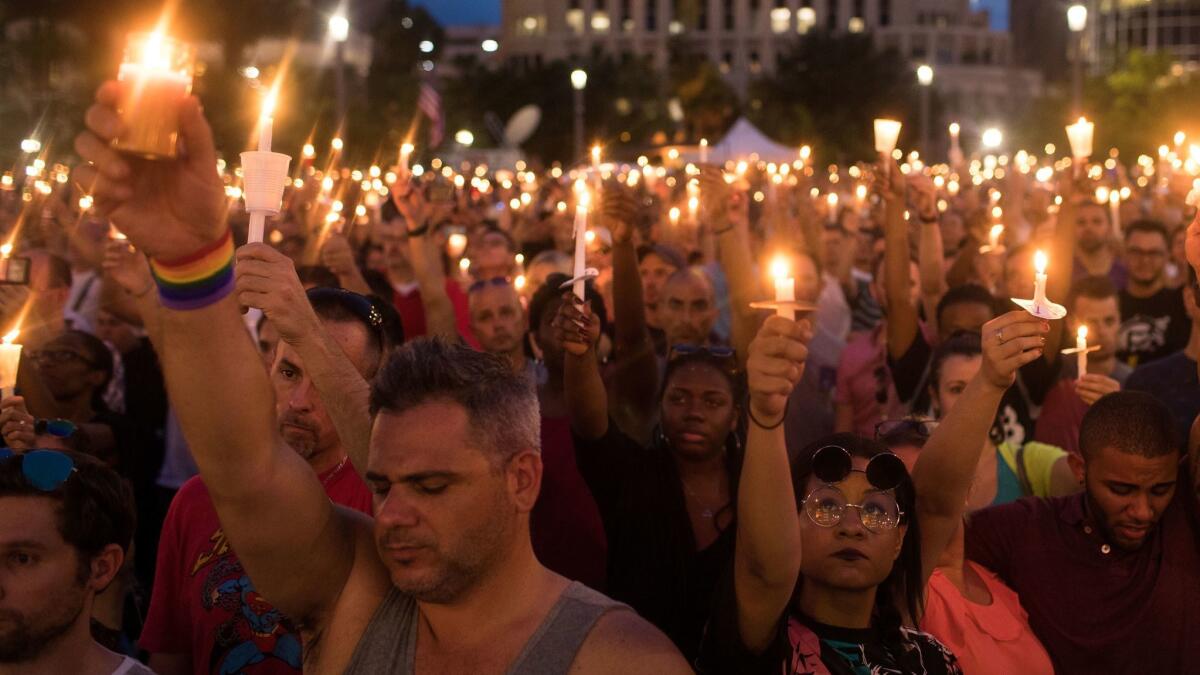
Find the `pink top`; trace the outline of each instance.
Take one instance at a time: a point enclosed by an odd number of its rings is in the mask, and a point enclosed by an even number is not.
[[[854,432],[868,438],[873,437],[876,424],[885,419],[897,419],[905,415],[905,409],[897,394],[887,367],[883,335],[884,322],[869,332],[854,333],[843,350],[837,369],[835,394],[837,403],[851,406],[854,413]]]
[[[993,600],[990,605],[980,605],[967,600],[940,570],[935,570],[927,585],[925,614],[920,627],[946,645],[957,657],[964,673],[975,675],[1007,675],[1012,673],[1053,675],[1054,670],[1046,650],[1031,630],[1027,614],[1020,604],[1017,594],[1003,583],[994,573],[971,561],[965,562],[982,578]]]

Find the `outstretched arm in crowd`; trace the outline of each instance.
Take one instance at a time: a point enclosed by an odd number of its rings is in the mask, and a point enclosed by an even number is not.
[[[636,194],[618,184],[605,185],[602,208],[604,217],[613,235],[612,261],[613,275],[612,284],[616,349],[609,404],[614,421],[631,437],[641,439],[649,437],[654,418],[654,400],[658,387],[657,359],[646,320],[636,249],[633,242],[633,233],[639,207]]]
[[[739,632],[746,648],[755,653],[764,652],[774,637],[779,618],[791,599],[800,569],[801,547],[799,521],[782,421],[789,396],[803,374],[811,328],[807,320],[796,322],[772,315],[766,321],[751,345],[747,367],[750,421],[738,495],[738,525],[734,564],[734,576]]]
[[[102,265],[103,272],[101,302],[104,309],[128,323],[144,327],[153,341],[153,331],[157,329],[156,311],[160,307],[147,260],[125,240],[111,240],[106,243]]]
[[[335,274],[342,288],[364,295],[371,295],[372,291],[366,281],[357,264],[349,239],[343,234],[332,232],[327,238],[320,252],[321,263]]]
[[[943,550],[949,543],[961,520],[978,463],[997,410],[1004,393],[1015,381],[1017,369],[1041,357],[1049,327],[1046,322],[1018,309],[985,323],[982,330],[983,363],[979,373],[973,378],[922,450],[913,472],[921,534],[922,568],[926,580],[931,575]]]
[[[415,278],[419,287],[426,317],[427,335],[458,341],[459,335],[454,307],[446,289],[446,274],[443,266],[442,253],[438,245],[436,228],[447,207],[428,200],[421,189],[407,181],[398,181],[394,186],[393,201],[404,218],[408,232],[408,250]]]
[[[918,246],[918,257],[920,284],[920,296],[926,319],[931,324],[931,328],[936,331],[936,307],[947,289],[945,274],[942,235],[938,218],[937,199],[935,186],[929,178],[924,176],[915,176],[909,179],[909,190],[913,204],[913,213],[919,223],[920,231]]]
[[[885,276],[888,355],[894,360],[899,360],[913,344],[919,329],[917,309],[909,301],[910,271],[910,255],[909,228],[904,216],[906,208],[906,182],[898,167],[892,160],[888,159],[883,171],[877,171],[877,177],[881,184],[885,215]]]
[[[303,622],[330,607],[345,583],[355,556],[348,517],[337,513],[307,462],[281,442],[275,431],[272,390],[258,352],[245,330],[236,298],[228,291],[210,290],[207,295],[196,295],[197,304],[216,301],[194,310],[164,309],[156,350],[161,358],[168,392],[227,535],[258,589],[286,614]],[[96,208],[128,235],[132,243],[154,259],[177,265],[206,249],[212,251],[205,273],[218,280],[229,229],[223,218],[223,186],[216,172],[216,157],[211,130],[195,97],[188,98],[180,107],[180,131],[188,154],[171,162],[151,162],[121,155],[109,146],[123,125],[115,109],[119,99],[118,82],[104,83],[86,117],[87,129],[76,138],[75,148],[88,165],[76,168],[76,180],[94,187]]]
[[[370,385],[327,331],[308,301],[291,259],[266,244],[255,243],[246,245],[237,251],[235,272],[238,301],[242,306],[260,308],[279,333],[280,339],[295,349],[323,404],[357,472],[365,477],[371,422],[369,411]]]
[[[604,383],[601,377],[595,349],[600,334],[599,321],[590,306],[568,291],[564,296],[553,325],[564,346],[564,388],[567,407],[573,430],[579,436],[586,439],[599,439],[608,432],[609,420],[608,402]]]
[[[744,365],[748,357],[750,344],[754,338],[761,317],[749,304],[763,298],[763,289],[755,275],[756,268],[750,244],[748,205],[744,194],[736,191],[725,181],[723,171],[718,167],[704,166],[700,176],[700,193],[709,225],[717,239],[719,261],[728,281],[732,320],[731,340],[740,364]]]

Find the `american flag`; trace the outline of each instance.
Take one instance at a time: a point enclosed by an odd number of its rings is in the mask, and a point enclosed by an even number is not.
[[[417,106],[430,120],[429,137],[429,147],[436,147],[440,144],[444,136],[444,121],[441,96],[430,81],[422,81],[420,85]]]

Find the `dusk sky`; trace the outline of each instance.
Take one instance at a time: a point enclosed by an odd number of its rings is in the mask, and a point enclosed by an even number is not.
[[[500,0],[414,0],[415,4],[426,7],[443,25],[486,24],[498,24],[500,16]],[[1004,30],[1008,24],[1008,0],[971,0],[972,6],[989,10],[991,14],[991,21],[993,28]]]

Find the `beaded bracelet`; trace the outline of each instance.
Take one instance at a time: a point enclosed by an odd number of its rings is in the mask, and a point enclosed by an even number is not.
[[[234,288],[233,260],[234,250],[231,230],[227,230],[221,239],[187,256],[169,261],[150,260],[151,272],[158,289],[162,305],[169,309],[185,311],[200,309],[215,303],[227,296]]]

